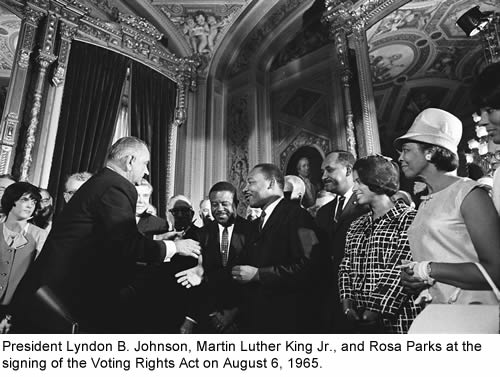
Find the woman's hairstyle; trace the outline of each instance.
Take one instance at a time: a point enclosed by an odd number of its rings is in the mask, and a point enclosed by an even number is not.
[[[416,141],[414,141],[419,147],[422,152],[426,152],[431,154],[431,158],[429,162],[434,164],[438,170],[448,172],[453,171],[457,168],[459,163],[457,155],[456,155],[447,149],[439,146],[434,145]]]
[[[489,107],[495,109],[500,109],[500,62],[498,62],[488,66],[480,73],[471,90],[471,97],[473,104],[480,108]]]
[[[25,194],[36,201],[34,213],[40,209],[41,194],[39,188],[27,182],[16,182],[7,187],[5,191],[1,200],[1,204],[2,212],[7,215],[18,200]]]
[[[380,195],[384,194],[390,197],[398,191],[399,187],[399,169],[396,163],[389,158],[379,155],[371,155],[359,159],[354,163],[353,170],[357,172],[359,179],[363,184],[367,185],[370,190],[376,194]]]

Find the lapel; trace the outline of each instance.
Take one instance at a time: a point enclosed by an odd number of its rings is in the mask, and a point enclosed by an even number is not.
[[[331,220],[333,231],[334,232],[349,218],[351,213],[356,209],[357,203],[355,195],[353,194],[345,206],[336,223],[334,220],[335,204],[331,212]]]
[[[356,208],[357,204],[356,198],[354,194],[352,194],[349,200],[345,206],[343,210],[338,219],[338,223],[340,223],[346,219],[352,211]]]
[[[281,218],[281,213],[286,206],[286,200],[283,198],[278,204],[272,212],[270,216],[264,226],[261,232],[260,231],[260,236],[261,236],[268,233],[280,222]]]

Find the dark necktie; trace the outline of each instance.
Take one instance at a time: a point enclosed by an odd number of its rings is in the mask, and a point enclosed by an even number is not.
[[[336,208],[334,216],[334,222],[338,222],[339,219],[341,214],[342,214],[343,206],[345,201],[345,197],[343,196],[338,196],[337,199]]]
[[[261,232],[263,228],[264,224],[265,217],[266,215],[265,211],[262,211],[260,216],[259,219],[259,232]]]
[[[224,227],[224,229],[222,233],[221,252],[222,259],[222,263],[224,267],[227,265],[228,259],[228,251],[229,245],[228,232],[227,227]]]

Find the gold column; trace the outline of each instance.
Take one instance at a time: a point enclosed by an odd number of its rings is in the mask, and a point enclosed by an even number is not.
[[[350,41],[356,53],[356,60],[361,100],[362,119],[362,123],[364,139],[364,146],[359,145],[359,149],[363,149],[365,155],[376,153],[380,153],[380,143],[373,88],[369,58],[368,46],[366,38],[366,33],[364,23],[360,22],[354,25],[352,37]]]
[[[351,152],[357,158],[355,130],[353,119],[353,114],[351,102],[351,94],[350,85],[352,74],[349,65],[347,50],[347,43],[346,34],[343,29],[337,29],[334,34],[334,42],[338,58],[339,65],[338,70],[341,80],[343,88],[344,111],[346,126],[347,147],[349,152]]]
[[[0,174],[8,173],[12,167],[14,159],[12,153],[18,137],[19,131],[19,119],[21,115],[23,101],[28,84],[28,72],[30,57],[34,47],[36,34],[40,20],[44,14],[43,12],[26,6],[24,13],[24,18],[21,25],[19,40],[11,76],[8,95],[5,105],[0,130]]]
[[[27,180],[29,175],[29,169],[31,165],[33,149],[36,141],[36,133],[39,123],[39,116],[42,103],[42,98],[46,80],[47,70],[57,57],[52,53],[57,26],[58,19],[55,13],[50,12],[47,17],[44,33],[43,46],[39,50],[39,54],[36,60],[38,68],[32,104],[23,152],[23,157],[20,169],[20,181]]]

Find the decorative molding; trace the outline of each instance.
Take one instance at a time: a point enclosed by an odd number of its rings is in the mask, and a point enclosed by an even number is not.
[[[353,120],[353,115],[351,101],[350,84],[352,76],[352,73],[350,69],[347,51],[348,48],[347,43],[346,34],[344,29],[336,29],[334,37],[334,42],[338,58],[338,69],[342,83],[344,104],[344,111],[346,126],[346,134],[347,148],[355,157],[357,156],[356,149],[356,145],[355,128]]]
[[[122,26],[122,31],[131,35],[137,40],[140,41],[144,40],[150,43],[155,43],[153,42],[162,38],[163,34],[159,32],[157,28],[153,26],[150,22],[143,18],[132,15],[127,15],[120,12],[118,16],[118,20]]]
[[[23,158],[20,169],[20,181],[28,181],[29,169],[31,165],[33,149],[36,142],[36,132],[38,127],[40,110],[42,105],[42,99],[46,73],[49,66],[56,60],[56,56],[50,53],[40,50],[36,61],[39,67],[37,79],[33,96],[33,103],[30,114],[30,119],[26,134],[26,138],[23,151]],[[47,29],[51,26],[49,22]]]
[[[5,145],[1,145],[0,156],[0,174],[4,174],[8,173],[9,163],[11,159],[12,150],[12,146],[10,146],[3,144]]]
[[[73,24],[71,24],[64,20],[61,20],[60,29],[60,42],[59,47],[57,52],[58,56],[58,60],[53,72],[52,83],[56,86],[60,86],[63,82],[65,78],[68,60],[72,41],[77,33],[77,27]]]
[[[2,142],[6,144],[13,145],[14,145],[14,140],[15,132],[17,128],[19,123],[18,114],[11,112],[7,116],[6,115],[4,132],[2,136]]]
[[[17,63],[21,69],[27,69],[29,65],[29,59],[34,47],[36,30],[41,19],[44,15],[44,13],[38,10],[36,10],[28,6],[24,7],[24,21],[21,28],[24,28],[24,32],[21,33],[23,39],[20,41],[20,45]]]
[[[165,187],[167,199],[174,195],[175,179],[175,174],[174,167],[175,169],[177,139],[178,125],[176,124],[177,120],[176,118],[173,123],[168,126],[168,142],[166,147],[167,149],[166,153],[167,157],[166,166],[166,187]]]
[[[333,38],[337,30],[342,29],[348,35],[354,32],[354,29],[363,29],[374,19],[384,14],[387,10],[395,5],[402,5],[411,0],[367,0],[354,2],[349,0],[325,0],[326,10],[322,18],[322,22],[326,23],[329,27],[330,35]]]
[[[319,149],[323,152],[322,155],[326,155],[331,149],[331,143],[329,138],[322,136],[317,135],[305,130],[301,130],[289,144],[282,151],[279,156],[280,165],[280,169],[284,172],[286,171],[286,167],[289,161],[291,156],[300,148],[304,146],[310,146]]]
[[[144,19],[137,17],[121,15],[121,23],[113,23],[100,21],[86,14],[79,22],[76,39],[102,45],[110,49],[135,58],[144,64],[160,72],[174,81],[178,82],[179,77],[177,73],[179,69],[185,70],[185,66],[190,66],[189,70],[195,75],[199,59],[195,57],[187,58],[181,58],[172,54],[156,42],[162,36],[157,30]],[[190,84],[191,88],[196,84]],[[194,76],[192,81],[197,80]]]
[[[361,101],[362,120],[362,124],[364,144],[364,148],[367,154],[380,153],[380,145],[376,112],[372,83],[371,70],[368,52],[368,46],[366,38],[366,33],[364,29],[354,28],[353,39],[354,49],[356,52],[356,59]]]

